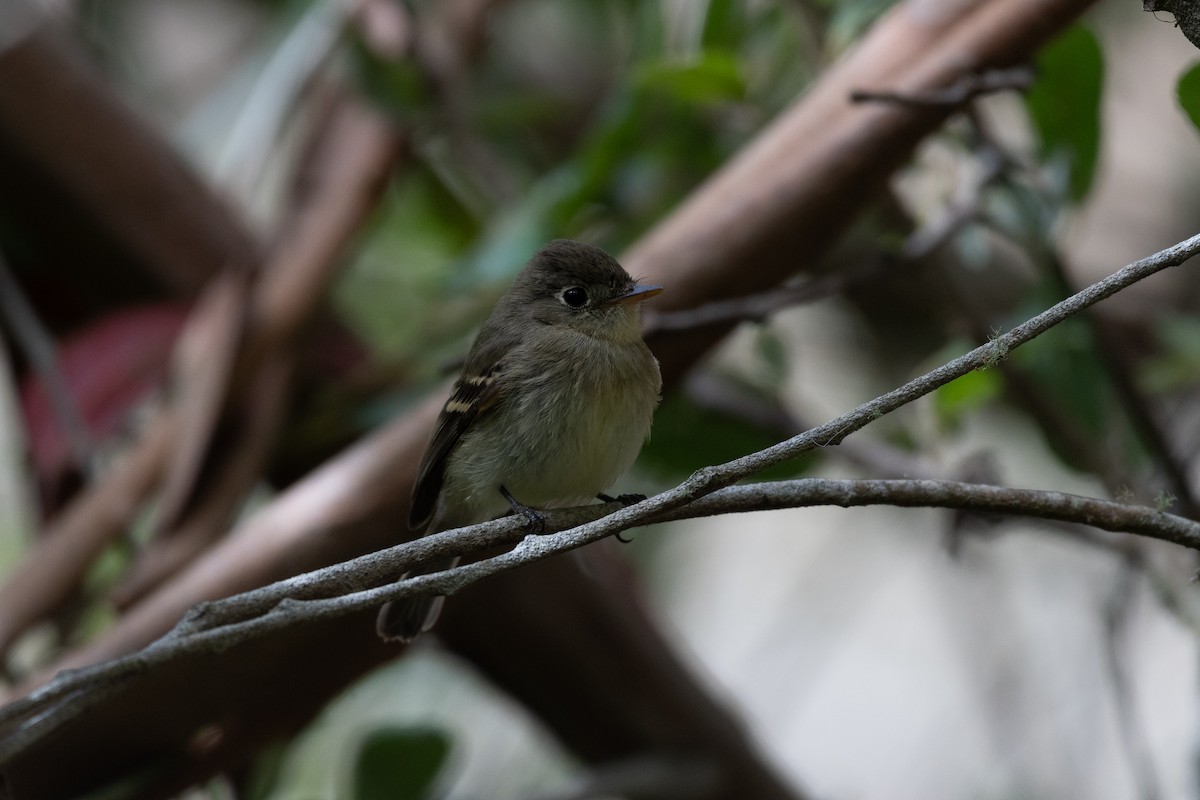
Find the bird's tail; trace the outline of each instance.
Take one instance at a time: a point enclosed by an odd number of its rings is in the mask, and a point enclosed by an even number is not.
[[[412,642],[421,634],[431,629],[437,620],[445,600],[445,596],[416,596],[386,603],[380,610],[377,617],[376,628],[378,635],[386,641]],[[402,577],[433,573],[452,568],[458,564],[460,558],[456,556],[448,559],[440,559],[421,566]]]

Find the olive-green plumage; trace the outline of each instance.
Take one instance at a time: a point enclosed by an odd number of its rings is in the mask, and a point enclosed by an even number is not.
[[[474,342],[461,375],[441,413],[419,469],[409,524],[428,533],[492,519],[510,509],[501,487],[522,504],[538,508],[581,504],[603,492],[631,466],[648,434],[662,385],[658,365],[641,337],[639,303],[661,290],[636,284],[615,259],[597,247],[566,240],[553,240],[536,253],[499,301]],[[386,638],[410,640],[434,623],[441,598],[416,598],[386,605],[379,615],[378,630]],[[422,571],[446,569],[448,564],[427,565]]]

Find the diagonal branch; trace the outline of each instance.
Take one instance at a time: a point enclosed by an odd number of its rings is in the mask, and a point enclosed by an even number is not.
[[[994,366],[1010,352],[1085,309],[1127,287],[1166,268],[1181,264],[1200,252],[1200,234],[1129,265],[985,344],[831,421],[763,450],[723,464],[701,469],[678,487],[606,518],[608,528],[595,537],[601,538],[623,528],[619,527],[628,521],[638,524],[777,464],[796,458],[818,447],[833,445],[870,422],[975,370]]]
[[[0,766],[19,755],[22,749],[118,689],[125,680],[178,658],[226,649],[249,639],[324,619],[339,618],[378,607],[384,602],[418,595],[453,594],[482,579],[595,541],[621,511],[619,502],[548,511],[545,515],[546,535],[525,535],[525,522],[513,516],[440,533],[288,579],[229,598],[196,606],[172,631],[144,649],[126,657],[79,670],[62,672],[53,682],[0,710],[0,727],[9,728],[0,742]],[[801,479],[727,487],[644,521],[655,523],[734,513],[830,505],[845,507],[880,505],[958,509],[1081,523],[1109,531],[1134,533],[1200,550],[1200,523],[1147,507],[1056,492],[933,480],[855,480]],[[518,545],[505,553],[451,569],[390,582],[395,575],[438,556],[480,553],[516,541]],[[626,519],[615,532],[643,524]]]

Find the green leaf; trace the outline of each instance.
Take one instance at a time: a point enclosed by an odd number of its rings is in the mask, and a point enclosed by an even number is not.
[[[737,48],[746,39],[747,31],[746,20],[748,13],[745,3],[734,0],[712,0],[707,5],[701,40],[702,47],[706,49],[722,48],[732,50]]]
[[[417,65],[410,59],[391,61],[380,57],[359,38],[353,37],[348,48],[352,73],[366,96],[371,99],[378,108],[402,123],[416,125],[427,112],[432,100],[426,80]]]
[[[354,800],[420,800],[426,797],[449,752],[450,740],[437,730],[408,727],[384,727],[370,731],[360,743],[354,766]]]
[[[1155,329],[1161,351],[1144,366],[1141,376],[1141,385],[1144,390],[1156,393],[1181,390],[1200,381],[1200,320],[1185,316],[1171,315],[1157,321]]]
[[[999,230],[1018,241],[1052,241],[1054,225],[1058,217],[1059,206],[1044,191],[1036,190],[1025,182],[1007,181],[995,187],[985,195],[986,209],[986,219]]]
[[[745,84],[737,58],[730,53],[722,51],[706,51],[698,59],[684,63],[660,62],[647,64],[638,69],[635,75],[635,87],[652,92],[659,92],[677,100],[690,104],[702,104],[726,102],[741,99],[745,92]]]
[[[937,389],[934,395],[934,404],[938,416],[944,424],[955,425],[968,413],[977,409],[998,396],[1003,386],[1003,379],[998,371],[989,369],[973,371]]]
[[[429,170],[414,169],[385,192],[348,268],[342,273],[334,291],[334,305],[343,320],[385,360],[394,361],[428,353],[431,342],[443,343],[462,334],[463,321],[441,302],[441,289],[450,277],[450,267],[475,237],[477,227]]]
[[[767,382],[773,390],[783,386],[791,370],[791,355],[786,344],[780,337],[777,331],[771,325],[761,325],[758,329],[755,341],[756,351],[763,364],[766,375]]]
[[[1077,318],[1066,321],[1013,353],[1013,360],[1040,388],[1044,396],[1053,399],[1055,406],[1082,431],[1092,436],[1101,436],[1112,428],[1114,411],[1109,376],[1097,353],[1094,339],[1086,322]]]
[[[1197,62],[1180,76],[1176,87],[1178,102],[1195,126],[1200,130],[1200,62]]]
[[[1066,156],[1070,164],[1069,196],[1075,203],[1084,198],[1092,184],[1099,150],[1100,130],[1100,105],[1104,73],[1103,55],[1096,37],[1086,28],[1075,26],[1044,48],[1037,60],[1038,77],[1025,98],[1027,107],[1041,140],[1043,156],[1049,158]]]

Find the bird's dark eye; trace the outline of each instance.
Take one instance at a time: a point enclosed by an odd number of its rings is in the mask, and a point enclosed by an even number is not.
[[[572,308],[580,308],[587,304],[588,300],[588,294],[583,288],[577,287],[568,287],[562,291],[560,297],[563,303]]]

